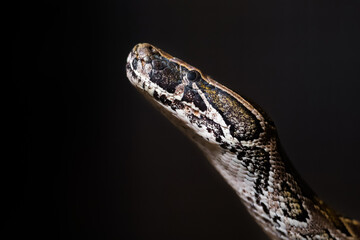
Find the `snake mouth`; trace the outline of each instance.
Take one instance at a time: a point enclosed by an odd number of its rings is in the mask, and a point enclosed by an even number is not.
[[[136,52],[136,45],[131,52],[129,54],[127,58],[126,69],[127,76],[129,80],[133,85],[137,87],[141,80],[139,75],[140,74],[136,72],[138,61],[139,61]]]

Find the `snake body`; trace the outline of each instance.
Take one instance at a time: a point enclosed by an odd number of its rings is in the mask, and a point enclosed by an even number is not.
[[[196,143],[211,163],[234,190],[255,220],[271,239],[290,239],[349,240],[360,239],[360,222],[339,215],[318,198],[299,176],[293,168],[281,147],[275,126],[271,120],[260,108],[226,87],[215,81],[196,68],[180,60],[149,44],[143,43],[135,46],[129,54],[126,66],[127,76],[132,84],[172,122]]]

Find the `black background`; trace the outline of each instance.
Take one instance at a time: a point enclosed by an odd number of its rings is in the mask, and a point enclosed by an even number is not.
[[[11,200],[15,205],[10,221],[16,224],[15,237],[23,234],[41,239],[266,239],[261,230],[250,218],[234,193],[189,141],[136,92],[125,76],[126,55],[137,42],[149,42],[201,69],[228,87],[256,101],[270,114],[276,123],[285,149],[302,176],[323,199],[337,210],[353,218],[360,218],[359,108],[360,74],[359,68],[360,16],[359,1],[204,1],[130,1],[71,1],[17,2],[2,10],[10,13],[6,23],[11,29],[10,36],[12,43],[12,76],[15,92],[11,99],[12,138],[8,141],[15,146],[12,156],[16,171],[11,180],[12,186]]]

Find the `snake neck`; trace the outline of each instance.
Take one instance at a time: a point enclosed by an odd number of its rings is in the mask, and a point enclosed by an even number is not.
[[[256,141],[245,141],[235,148],[224,142],[217,146],[209,146],[199,138],[197,144],[209,160],[238,195],[249,212],[271,239],[318,239],[322,240],[337,239],[360,239],[360,225],[358,221],[345,218],[339,215],[320,200],[300,177],[288,159],[280,144],[275,128],[271,122],[269,129]]]

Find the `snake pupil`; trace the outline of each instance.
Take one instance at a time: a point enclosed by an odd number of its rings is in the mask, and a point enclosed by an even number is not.
[[[187,74],[187,79],[191,81],[194,81],[198,79],[199,75],[200,74],[196,71],[189,71]]]

